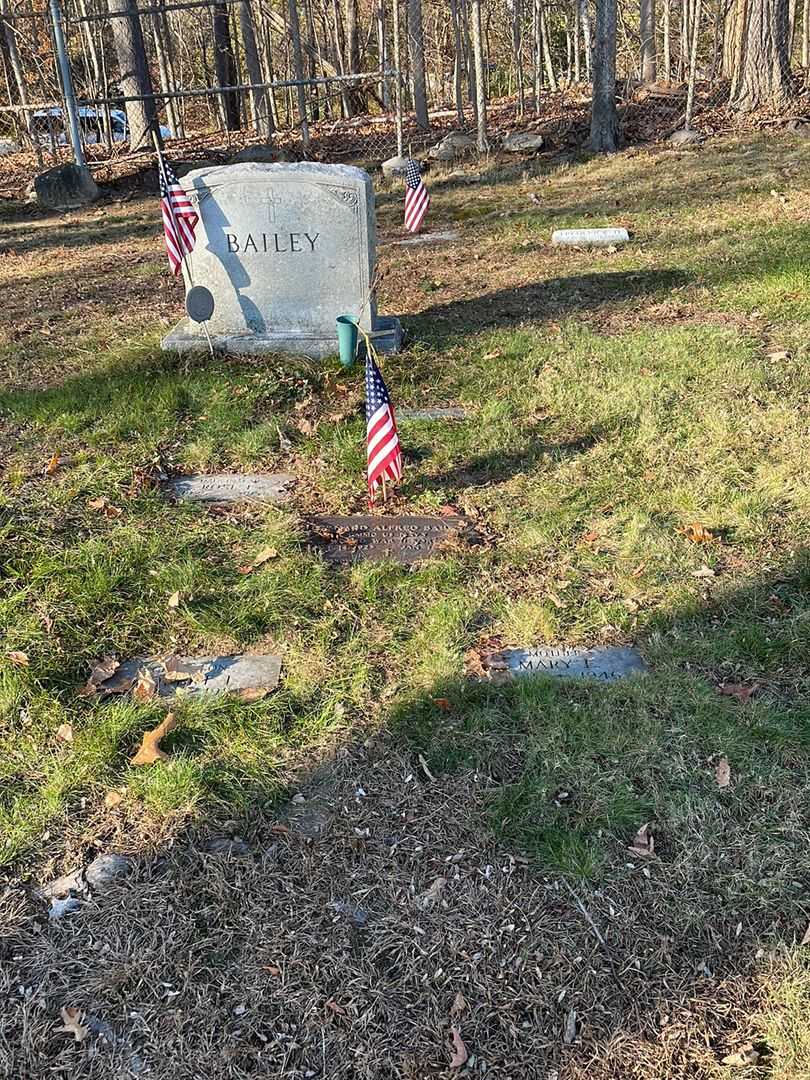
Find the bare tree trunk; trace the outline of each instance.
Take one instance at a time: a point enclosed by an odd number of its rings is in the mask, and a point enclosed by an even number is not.
[[[671,44],[671,0],[664,0],[663,19],[663,60],[664,82],[669,83],[671,79],[672,67]]]
[[[810,69],[810,0],[804,0],[803,13],[802,46],[802,65],[805,70]]]
[[[697,57],[700,31],[701,9],[701,0],[695,0],[695,6],[693,18],[693,26],[688,87],[684,128],[689,131],[691,127],[694,105],[694,99],[697,65]]]
[[[463,44],[467,76],[467,81],[469,98],[472,109],[477,114],[477,90],[474,55],[470,32],[469,0],[458,0],[460,21],[463,39]]]
[[[379,0],[376,18],[377,28],[378,62],[381,84],[381,95],[383,108],[387,113],[391,108],[391,99],[389,82],[385,75],[389,65],[386,35],[385,10],[384,0]]]
[[[177,88],[173,78],[169,59],[165,17],[165,13],[157,11],[152,13],[151,20],[153,39],[158,63],[161,91],[166,96]],[[172,138],[179,138],[182,126],[177,98],[165,97],[167,122]],[[156,6],[162,6],[161,2]]]
[[[535,112],[539,114],[542,84],[542,34],[541,11],[541,0],[533,0],[532,42]]]
[[[552,92],[558,91],[558,84],[553,65],[547,21],[544,7],[541,2],[540,11],[540,23],[543,53],[546,76],[549,87]]]
[[[512,38],[514,73],[517,92],[517,116],[523,118],[525,110],[525,104],[523,80],[522,49],[522,21],[523,17],[522,0],[513,0]]]
[[[597,152],[614,152],[618,145],[618,118],[616,106],[616,52],[617,30],[617,0],[597,0],[595,38],[593,62],[593,97],[591,121],[590,148]]]
[[[476,80],[477,145],[480,153],[488,153],[486,97],[481,15],[481,0],[470,0],[471,26],[472,45],[474,56]]]
[[[14,77],[20,105],[26,106],[29,101],[27,85],[17,43],[17,35],[13,20],[9,15],[7,0],[0,0],[0,33],[4,40],[5,47]],[[30,122],[28,112],[23,112],[23,123],[27,136],[30,136],[29,126]]]
[[[233,86],[237,84],[237,76],[236,61],[231,40],[228,5],[222,0],[217,0],[213,3],[212,22],[212,32],[214,67],[217,84],[221,87]],[[238,92],[228,89],[220,94],[220,107],[224,128],[229,131],[240,130],[240,106]]]
[[[464,65],[463,50],[463,41],[460,21],[459,0],[450,0],[453,31],[454,55],[454,93],[456,113],[459,125],[463,125],[465,121],[463,102],[463,69]]]
[[[296,90],[298,118],[302,137],[302,145],[305,151],[309,148],[310,140],[306,108],[306,96],[303,81],[303,56],[301,43],[299,18],[296,0],[288,0],[289,35],[292,47],[292,61],[294,77],[298,84]]]
[[[345,0],[346,34],[346,46],[347,54],[345,67],[347,74],[355,75],[360,73],[360,51],[357,0]],[[366,112],[367,102],[364,94],[358,86],[351,86],[347,92],[348,97],[351,104],[351,115]]]
[[[575,0],[574,9],[573,43],[574,51],[574,62],[573,77],[575,84],[579,84],[581,80],[581,55],[580,46],[581,18],[580,7],[579,3]]]
[[[655,0],[640,0],[640,33],[641,79],[643,83],[650,84],[655,83],[657,74],[656,69],[656,46],[655,35],[656,19]]]
[[[93,32],[93,28],[91,22],[81,22],[81,28],[82,38],[85,44],[90,62],[94,92],[97,94],[101,87],[102,77],[100,59]],[[77,11],[80,17],[87,18],[88,10],[86,0],[77,0]]]
[[[242,0],[239,6],[239,18],[248,82],[259,85],[263,80],[257,45],[253,12],[250,0]],[[252,120],[256,132],[266,140],[270,140],[272,129],[267,91],[261,88],[255,88],[250,91],[252,110]]]
[[[763,107],[778,107],[785,104],[792,95],[788,49],[788,0],[734,0],[730,17],[735,38],[734,51],[735,64],[731,76],[730,102],[738,111],[751,112]]]
[[[138,12],[136,0],[108,0],[108,8],[111,14],[126,13],[128,17],[119,17],[111,20],[112,35],[119,66],[119,86],[124,96],[141,96],[154,94],[151,77],[146,56],[142,28]],[[130,146],[134,151],[149,140],[150,133],[156,123],[157,116],[154,95],[145,100],[127,101],[125,105],[129,129]]]
[[[412,73],[412,92],[417,125],[424,130],[429,130],[429,121],[426,92],[426,82],[423,23],[422,14],[422,0],[408,0],[408,39]]]
[[[593,46],[592,42],[590,16],[588,4],[588,0],[579,0],[581,23],[582,27],[586,66],[586,78],[589,83],[592,76],[592,52]]]

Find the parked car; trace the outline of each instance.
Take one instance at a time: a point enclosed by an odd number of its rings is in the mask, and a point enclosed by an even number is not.
[[[30,121],[30,132],[33,139],[44,144],[50,144],[52,139],[59,145],[65,145],[70,141],[63,109],[59,107],[34,111]],[[82,106],[77,109],[82,138],[87,145],[105,141],[106,116],[104,110],[86,106]],[[117,109],[109,109],[112,142],[125,142],[130,135],[125,111]],[[160,133],[163,138],[172,137],[169,129],[161,124]]]

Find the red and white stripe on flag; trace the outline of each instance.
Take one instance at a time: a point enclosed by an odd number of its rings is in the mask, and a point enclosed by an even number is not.
[[[177,276],[185,256],[193,251],[195,240],[195,230],[198,220],[198,216],[188,196],[175,177],[170,175],[162,193],[161,208],[168,259],[172,273]]]
[[[419,165],[414,160],[409,160],[406,172],[405,211],[404,225],[407,230],[413,233],[418,232],[430,205],[430,196],[421,176]]]
[[[368,461],[368,486],[371,493],[380,485],[383,477],[396,483],[402,476],[402,459],[397,429],[390,404],[384,403],[373,415],[367,424]]]

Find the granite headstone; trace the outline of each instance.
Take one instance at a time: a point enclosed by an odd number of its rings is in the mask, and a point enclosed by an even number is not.
[[[529,649],[510,649],[484,657],[484,668],[495,678],[512,678],[535,675],[566,679],[585,678],[611,682],[649,671],[646,664],[638,651],[634,647],[598,646],[592,648],[560,647],[548,647]]]
[[[404,565],[411,565],[430,557],[452,538],[472,534],[467,520],[460,516],[433,517],[416,515],[383,517],[369,515],[314,517],[309,524],[309,547],[322,553],[325,560],[334,566],[349,565],[362,561],[391,559]]]
[[[276,164],[245,163],[194,170],[182,181],[198,214],[194,251],[188,258],[187,287],[203,285],[214,295],[214,311],[206,326],[215,348],[231,354],[291,353],[320,359],[338,351],[335,317],[342,314],[355,315],[379,352],[396,352],[403,336],[398,319],[378,317],[371,291],[376,261],[376,220],[372,181],[366,172],[355,167],[312,163]],[[164,350],[180,352],[207,348],[205,329],[184,318],[161,343]]]

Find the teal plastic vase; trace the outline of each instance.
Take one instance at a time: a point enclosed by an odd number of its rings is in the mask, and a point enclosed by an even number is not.
[[[346,368],[352,367],[356,359],[358,343],[358,317],[350,315],[339,315],[336,320],[339,346],[340,362]]]

